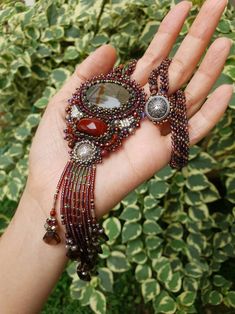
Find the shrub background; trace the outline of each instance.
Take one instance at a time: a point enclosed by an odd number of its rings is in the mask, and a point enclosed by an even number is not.
[[[69,264],[43,310],[43,314],[60,313],[175,313],[235,313],[235,152],[234,135],[235,113],[235,98],[233,97],[228,110],[220,122],[206,138],[191,149],[189,165],[180,172],[176,172],[167,167],[158,173],[131,193],[106,216],[103,225],[110,238],[109,242],[103,245],[103,253],[100,257],[99,270],[100,274],[89,283],[84,283],[77,278],[74,263]],[[11,219],[24,186],[27,173],[27,161],[31,140],[43,111],[49,100],[73,71],[75,66],[97,47],[105,43],[111,43],[118,51],[118,62],[140,57],[149,43],[161,21],[172,5],[180,1],[134,0],[79,0],[40,0],[32,7],[26,7],[22,2],[2,1],[0,5],[0,129],[0,232],[2,233]],[[234,39],[234,8],[230,3],[213,37],[225,36]],[[223,72],[216,85],[233,82],[235,76],[234,45]],[[193,1],[194,5],[172,51],[173,55],[195,17],[202,1]]]

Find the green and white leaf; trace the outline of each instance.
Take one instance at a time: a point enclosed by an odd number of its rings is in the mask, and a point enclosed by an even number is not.
[[[90,306],[94,313],[99,314],[106,314],[106,299],[103,293],[95,289],[91,296],[90,301]]]
[[[110,255],[108,256],[107,261],[107,265],[108,267],[111,271],[119,273],[127,271],[130,267],[129,261],[128,263],[126,256],[121,252],[117,251],[112,251]]]
[[[104,220],[103,225],[105,232],[109,238],[109,243],[113,243],[118,237],[121,232],[121,224],[118,218],[115,217],[111,217]]]
[[[196,293],[193,291],[186,291],[182,292],[177,298],[177,301],[184,306],[188,306],[186,307],[193,305],[194,302],[196,298]]]
[[[151,278],[152,274],[152,272],[151,267],[146,264],[142,265],[141,264],[137,265],[137,266],[135,270],[135,277],[138,282],[142,282],[150,278]]]
[[[143,247],[143,240],[142,242],[141,238],[137,238],[133,240],[127,242],[126,251],[127,256],[131,256],[135,255],[140,252],[142,251]]]
[[[106,267],[100,267],[98,270],[99,276],[98,274],[98,278],[100,278],[99,286],[100,284],[100,286],[104,291],[113,292],[113,281],[114,283],[113,275],[112,271]]]
[[[152,220],[147,220],[149,219],[145,220],[144,224],[143,225],[143,233],[147,235],[154,235],[158,234],[162,232],[162,229],[159,224]]]
[[[160,293],[160,286],[156,279],[150,278],[141,283],[141,291],[144,298],[145,302],[147,302],[154,299],[154,297]]]
[[[177,306],[175,300],[171,297],[163,290],[158,296],[156,296],[153,302],[155,313],[159,313],[174,314],[176,311]]]
[[[168,281],[168,279],[165,283],[165,286],[167,289],[168,290],[175,293],[180,291],[182,284],[182,274],[179,272],[174,272],[172,276],[171,280]]]
[[[139,223],[135,222],[130,222],[128,221],[124,223],[122,231],[122,243],[126,243],[128,241],[133,240],[139,237],[142,232],[142,227]]]
[[[130,205],[126,207],[125,207],[123,211],[120,216],[120,220],[121,219],[131,222],[135,222],[141,219],[141,215],[140,208],[136,205]]]

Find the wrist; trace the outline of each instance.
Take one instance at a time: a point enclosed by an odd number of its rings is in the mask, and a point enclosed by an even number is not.
[[[24,217],[25,225],[27,225],[30,234],[35,235],[40,235],[42,243],[47,246],[51,247],[43,242],[43,237],[46,232],[46,220],[50,217],[50,213],[52,205],[52,200],[47,199],[47,200],[39,197],[40,194],[36,194],[29,186],[27,183],[21,198],[17,211],[20,215]],[[64,234],[63,227],[59,218],[58,209],[57,207],[55,214],[56,222],[57,222],[56,227],[56,231],[61,239],[61,243],[58,243],[57,247],[61,248],[65,253],[64,242],[65,244],[65,238]]]
[[[0,245],[0,267],[2,275],[0,285],[0,312],[15,313],[15,308],[17,308],[19,313],[38,313],[42,304],[44,303],[55,284],[58,280],[67,262],[66,251],[63,241],[57,245],[49,245],[44,243],[42,239],[45,232],[43,226],[45,222],[46,214],[39,204],[39,203],[26,188],[23,193],[18,207],[12,220],[1,238]],[[11,295],[8,295],[6,287],[11,287]]]

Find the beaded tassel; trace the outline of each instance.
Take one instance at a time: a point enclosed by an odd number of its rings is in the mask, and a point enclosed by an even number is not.
[[[61,188],[64,178],[66,175],[69,169],[70,163],[68,162],[65,167],[64,169],[57,185],[56,191],[54,195],[54,200],[52,209],[50,212],[50,217],[46,219],[46,223],[45,223],[44,227],[46,230],[46,232],[44,236],[43,237],[44,242],[48,244],[57,244],[61,242],[61,240],[57,232],[58,224],[58,222],[56,218],[56,206],[58,198],[59,192]]]
[[[59,182],[55,196],[55,203],[58,198],[58,194],[61,189],[60,210],[60,215],[62,224],[65,225],[66,233],[65,232],[67,253],[66,254],[70,259],[78,261],[77,272],[79,277],[84,280],[89,281],[92,274],[96,274],[95,265],[98,257],[98,253],[102,253],[101,245],[104,238],[107,242],[108,238],[103,229],[99,224],[95,216],[94,199],[94,188],[96,168],[96,165],[83,166],[73,161],[69,161],[66,166]],[[53,230],[48,230],[44,236],[44,241],[51,244],[56,244],[60,242],[59,236],[58,235],[54,228]],[[52,220],[55,226],[57,224],[56,218],[54,216],[48,220]]]

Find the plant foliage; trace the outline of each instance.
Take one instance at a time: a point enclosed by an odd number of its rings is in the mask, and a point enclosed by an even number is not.
[[[223,118],[205,140],[191,149],[189,165],[180,172],[173,171],[168,166],[158,173],[131,193],[106,216],[103,225],[110,238],[109,242],[103,245],[103,252],[100,256],[99,275],[89,283],[79,280],[76,275],[74,264],[69,265],[67,271],[72,280],[70,288],[72,298],[79,300],[80,313],[87,309],[87,313],[165,313],[202,313],[206,307],[213,308],[213,313],[220,313],[235,308],[235,277],[234,273],[235,259],[235,146],[234,141],[235,119],[235,102],[234,97],[227,111]],[[2,233],[10,219],[12,211],[22,192],[27,174],[27,162],[30,143],[43,111],[49,100],[73,71],[75,66],[97,47],[105,43],[111,43],[117,49],[119,57],[118,62],[140,57],[148,45],[161,21],[175,1],[162,0],[113,0],[109,1],[101,0],[40,0],[32,7],[26,7],[22,2],[8,1],[0,5],[0,125],[1,129],[0,146],[0,199],[1,203],[0,220],[0,229]],[[234,8],[229,5],[215,32],[214,38],[224,36],[234,39]],[[234,46],[216,86],[222,83],[232,83],[235,77]],[[198,11],[201,1],[196,1],[172,51],[172,56],[187,32]],[[49,309],[44,313],[53,313]]]

